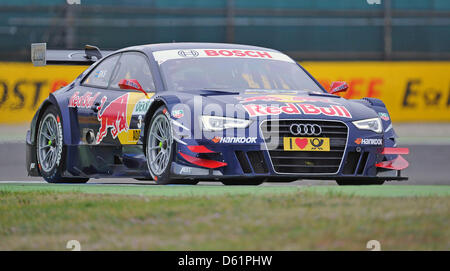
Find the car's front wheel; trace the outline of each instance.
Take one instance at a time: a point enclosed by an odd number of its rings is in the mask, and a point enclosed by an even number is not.
[[[157,184],[195,184],[199,181],[191,180],[181,180],[171,179],[170,176],[171,164],[173,160],[175,152],[175,146],[172,131],[172,126],[169,114],[165,106],[162,106],[157,109],[147,127],[146,154],[147,164],[149,169]]]
[[[36,143],[36,150],[38,166],[41,175],[48,183],[84,183],[88,181],[88,178],[67,178],[62,177],[62,171],[64,162],[65,152],[63,145],[63,134],[60,115],[56,107],[54,105],[47,107],[38,125],[38,129]]]

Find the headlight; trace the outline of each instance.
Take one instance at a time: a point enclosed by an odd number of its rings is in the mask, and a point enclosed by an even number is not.
[[[249,126],[252,121],[250,120],[231,118],[224,117],[210,116],[200,116],[204,129],[208,131],[218,131],[230,128],[245,128]]]
[[[367,119],[363,120],[355,121],[353,123],[358,129],[365,130],[370,130],[377,133],[381,133],[382,131],[382,124],[380,118],[370,118],[372,119]]]

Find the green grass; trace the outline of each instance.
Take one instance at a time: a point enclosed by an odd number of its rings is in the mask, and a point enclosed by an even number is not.
[[[77,239],[83,250],[132,249],[161,250],[366,250],[366,242],[373,239],[380,241],[382,250],[450,250],[450,245],[450,186],[379,186],[357,187],[320,186],[304,187],[281,186],[243,187],[207,186],[162,186],[146,185],[140,186],[108,185],[28,185],[6,184],[0,186],[0,250],[64,250],[68,240]]]
[[[272,194],[280,194],[306,192],[311,192],[328,195],[333,194],[355,196],[384,197],[405,197],[428,196],[450,196],[450,186],[414,185],[388,186],[390,185],[378,186],[305,186],[300,187],[290,186],[221,186],[223,185],[210,186],[172,185],[168,186],[146,185],[117,185],[95,184],[69,185],[71,184],[18,184],[0,184],[0,191],[24,192],[29,191],[79,192],[85,193],[104,194],[114,194],[152,196],[182,196],[225,195],[230,194],[234,195],[249,194],[255,195]]]
[[[164,186],[152,185],[115,185],[93,184],[72,185],[66,184],[4,184],[0,186],[0,191],[44,191],[67,192],[76,192],[102,194],[144,195],[149,196],[169,196],[167,197],[182,196],[221,195],[228,194],[253,194],[257,195],[271,193],[269,194],[284,193],[294,193],[299,191],[299,187],[279,186],[272,187],[256,186],[207,186],[175,185]]]

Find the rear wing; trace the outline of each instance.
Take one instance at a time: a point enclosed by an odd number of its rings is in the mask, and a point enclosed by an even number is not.
[[[46,43],[32,43],[31,46],[31,60],[34,66],[57,65],[90,65],[94,63],[104,57],[114,52],[115,51],[100,51],[98,47],[89,45],[86,45],[84,50],[47,50]]]

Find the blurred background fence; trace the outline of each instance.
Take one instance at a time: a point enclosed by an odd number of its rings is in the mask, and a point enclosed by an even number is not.
[[[96,0],[79,0],[80,4],[67,5],[68,1],[76,4],[77,0],[1,0],[0,8],[0,60],[29,60],[29,45],[33,42],[47,42],[49,48],[80,48],[86,44],[94,44],[102,48],[115,49],[138,44],[183,41],[240,43],[275,48],[282,51],[299,60],[450,60],[450,0],[306,0],[302,1],[284,0],[115,0],[108,1]]]

